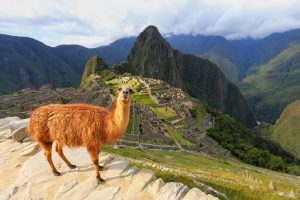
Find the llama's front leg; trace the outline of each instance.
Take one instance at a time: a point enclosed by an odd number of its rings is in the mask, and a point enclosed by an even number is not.
[[[99,160],[98,156],[99,158],[100,147],[88,147],[87,149],[92,161],[93,161],[93,162],[96,172],[97,183],[99,184],[101,183],[105,183],[105,180],[101,178],[100,173]]]

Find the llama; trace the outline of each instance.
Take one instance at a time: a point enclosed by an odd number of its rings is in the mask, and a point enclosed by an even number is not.
[[[103,167],[98,165],[98,159],[101,145],[112,143],[123,135],[126,130],[128,124],[130,112],[131,95],[134,91],[128,86],[123,86],[117,90],[116,96],[113,103],[111,112],[108,110],[102,107],[86,104],[68,104],[64,105],[60,104],[52,104],[40,107],[34,110],[31,114],[29,125],[27,131],[43,150],[46,158],[55,176],[60,176],[61,174],[55,167],[53,163],[51,151],[53,142],[56,142],[55,150],[65,163],[72,169],[78,167],[70,163],[63,153],[63,146],[65,145],[69,147],[86,147],[90,157],[94,165],[96,173],[97,183],[103,183],[106,181],[101,178],[99,170],[103,170]]]

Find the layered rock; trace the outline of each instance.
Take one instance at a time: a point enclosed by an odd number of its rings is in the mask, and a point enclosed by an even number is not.
[[[78,166],[76,169],[70,169],[65,165],[53,149],[53,160],[58,169],[63,175],[58,177],[52,175],[47,162],[44,156],[43,152],[38,151],[33,154],[21,154],[35,144],[33,141],[27,141],[23,143],[18,143],[11,140],[0,141],[0,146],[2,159],[0,163],[1,170],[0,199],[96,199],[126,199],[130,200],[139,199],[155,199],[168,200],[183,199],[187,200],[206,199],[218,199],[210,195],[207,195],[196,188],[190,190],[183,184],[174,182],[166,183],[161,179],[156,179],[155,175],[152,171],[145,169],[139,169],[129,165],[128,161],[120,157],[115,157],[111,155],[102,153],[99,158],[99,163],[104,166],[104,171],[101,172],[101,176],[107,181],[102,185],[97,185],[94,172],[94,168],[86,150],[82,148],[72,149],[65,148],[64,151],[66,156],[70,161]]]

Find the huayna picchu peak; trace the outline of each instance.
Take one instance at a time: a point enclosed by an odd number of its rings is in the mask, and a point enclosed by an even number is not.
[[[169,44],[160,34],[158,30],[155,26],[148,26],[138,37],[127,59],[130,66],[132,66],[130,72],[134,74],[138,74],[144,76],[163,80],[169,83],[174,86],[178,87],[182,87],[182,79],[181,81],[178,65],[176,65],[175,55],[174,51]]]
[[[187,92],[192,96],[197,98],[210,105],[225,112],[238,120],[248,127],[253,127],[256,123],[253,116],[250,112],[246,101],[237,86],[227,80],[225,76],[217,66],[208,60],[188,54],[184,54],[177,50],[173,49],[170,45],[161,35],[155,26],[148,26],[138,37],[127,59],[127,61],[113,68],[121,73],[126,72],[146,77],[164,80],[173,86],[181,88]]]

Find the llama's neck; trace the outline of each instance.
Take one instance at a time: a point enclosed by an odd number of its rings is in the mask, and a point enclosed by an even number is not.
[[[108,127],[110,127],[110,130],[107,131],[110,133],[109,139],[110,137],[110,140],[114,140],[120,138],[125,132],[128,124],[130,112],[130,102],[126,103],[118,102],[120,101],[115,101],[110,114],[110,123]]]

